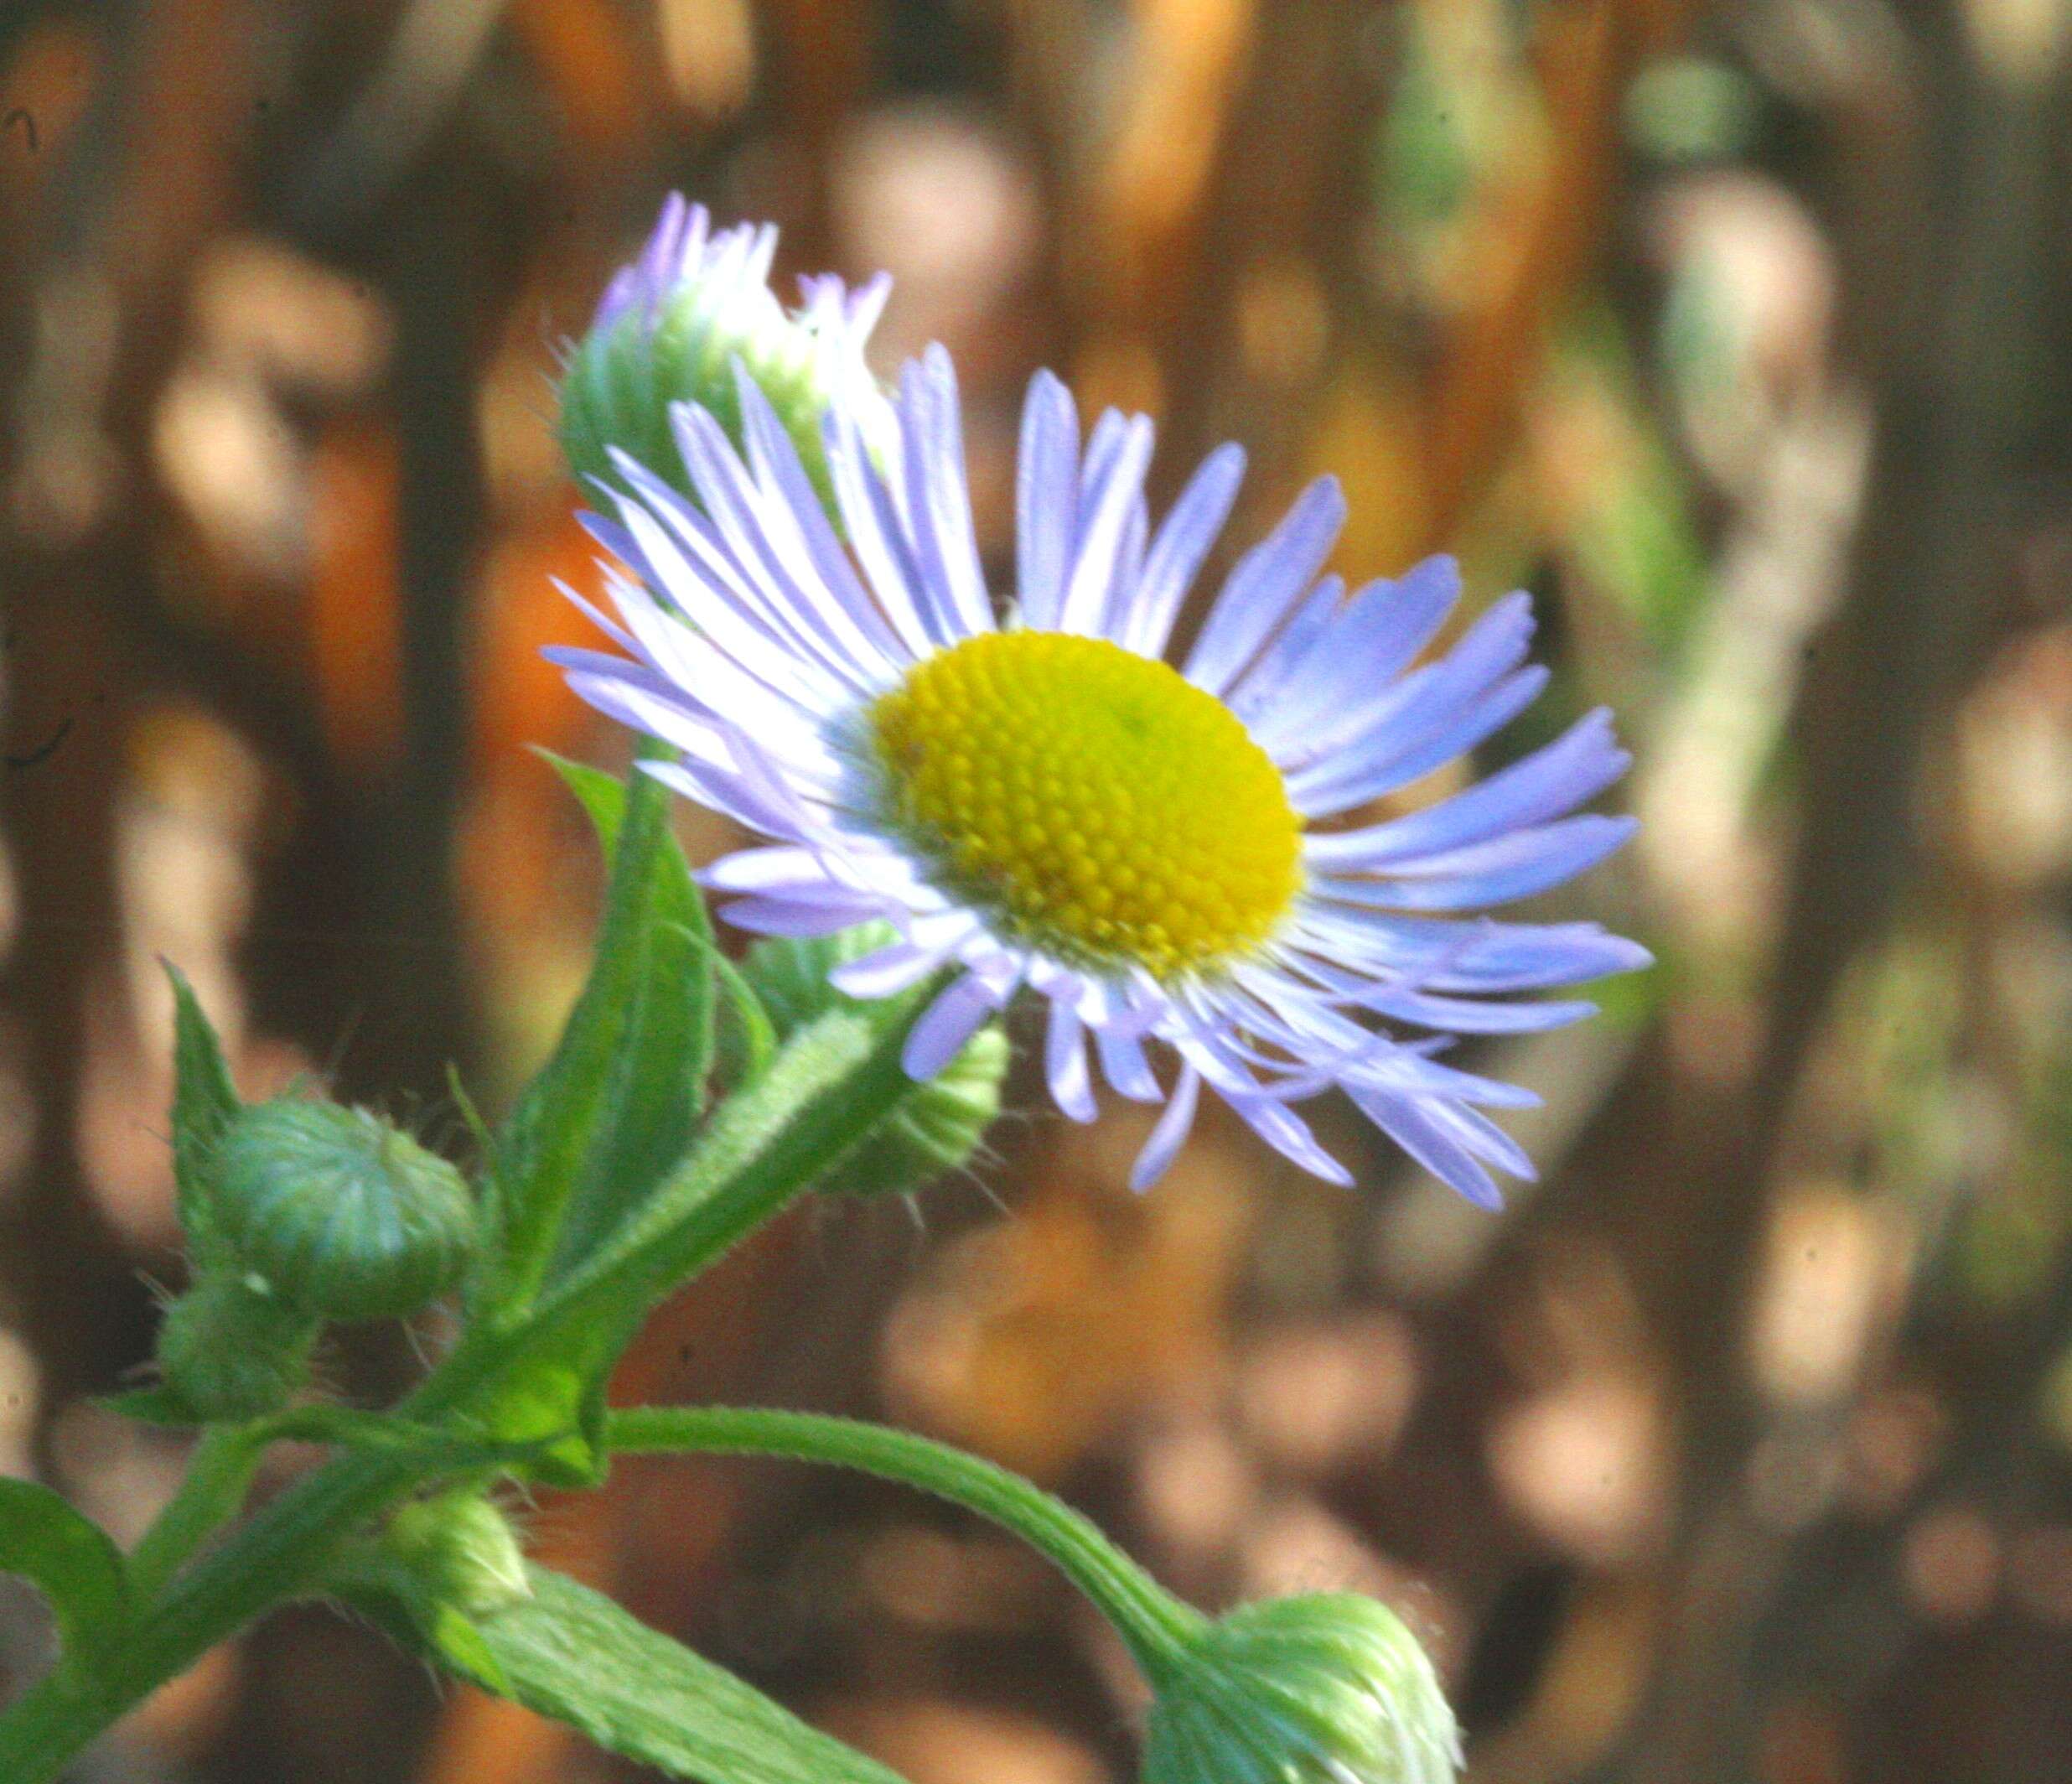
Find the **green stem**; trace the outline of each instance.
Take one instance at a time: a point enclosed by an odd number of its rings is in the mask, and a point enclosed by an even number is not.
[[[572,1325],[591,1320],[622,1340],[648,1302],[714,1259],[754,1226],[781,1210],[897,1107],[912,1086],[897,1067],[900,1024],[843,1013],[820,1019],[788,1042],[764,1076],[718,1111],[689,1159],[623,1234],[553,1292],[518,1327],[474,1330],[401,1409],[407,1418],[440,1423],[476,1445],[503,1392]],[[422,1453],[358,1452],[337,1457],[293,1486],[181,1573],[179,1564],[209,1532],[207,1504],[235,1478],[233,1433],[197,1458],[191,1496],[184,1486],[164,1529],[148,1537],[148,1565],[163,1587],[123,1638],[94,1656],[91,1667],[61,1667],[0,1715],[0,1777],[10,1784],[49,1784],[79,1752],[137,1702],[255,1617],[288,1600],[324,1590],[329,1568],[355,1535],[451,1467]]]
[[[481,1363],[502,1366],[553,1353],[592,1379],[620,1351],[653,1304],[783,1210],[888,1118],[914,1089],[899,1062],[907,1014],[919,1001],[911,998],[869,1011],[837,1009],[816,1018],[787,1039],[767,1071],[717,1108],[693,1152],[606,1243],[545,1292],[518,1331],[473,1334],[412,1405],[417,1414],[446,1408]]]
[[[1198,1638],[1206,1620],[1161,1587],[1085,1517],[1018,1475],[953,1448],[886,1427],[840,1418],[761,1408],[649,1408],[613,1411],[606,1418],[605,1444],[615,1454],[695,1452],[777,1456],[849,1467],[904,1483],[956,1503],[1007,1528],[1050,1560],[1090,1600],[1121,1634],[1146,1672],[1156,1678]]]
[[[130,1585],[137,1603],[151,1602],[208,1538],[236,1513],[245,1499],[267,1440],[264,1429],[246,1425],[221,1425],[209,1427],[196,1443],[182,1483],[138,1543],[128,1562]]]

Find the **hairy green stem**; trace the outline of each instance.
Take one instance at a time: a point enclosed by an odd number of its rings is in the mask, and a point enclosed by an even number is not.
[[[220,1425],[207,1429],[194,1445],[181,1485],[139,1541],[129,1560],[129,1586],[137,1602],[150,1603],[212,1533],[235,1516],[243,1503],[267,1439],[263,1426]]]
[[[962,1451],[904,1432],[847,1418],[762,1408],[650,1408],[613,1411],[604,1425],[607,1447],[615,1454],[685,1452],[767,1455],[845,1466],[906,1484],[959,1505],[1002,1526],[1050,1560],[1092,1601],[1120,1633],[1146,1672],[1156,1678],[1197,1639],[1207,1620],[1163,1589],[1088,1519],[1018,1475]]]

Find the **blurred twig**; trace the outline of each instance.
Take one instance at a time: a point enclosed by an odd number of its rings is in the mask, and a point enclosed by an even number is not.
[[[1761,1612],[1787,1560],[1784,1540],[1748,1503],[1746,1471],[1759,1416],[1738,1361],[1777,1144],[1810,1047],[1847,965],[1880,936],[1911,858],[1922,753],[1971,664],[2003,552],[2028,408],[2024,397],[2047,350],[2039,246],[2066,200],[2061,163],[2046,148],[2063,117],[2062,96],[2011,85],[1981,64],[1961,19],[1939,10],[1917,19],[1916,52],[1879,71],[1860,64],[1830,99],[1846,194],[1845,299],[1876,413],[1871,485],[1847,599],[1819,653],[1801,728],[1805,780],[1800,833],[1774,976],[1771,1025],[1738,1135],[1712,1169],[1696,1170],[1664,1212],[1658,1303],[1682,1382],[1691,1527],[1651,1702],[1606,1776],[1642,1784],[1704,1784],[1746,1776],[1755,1706],[1743,1687]]]

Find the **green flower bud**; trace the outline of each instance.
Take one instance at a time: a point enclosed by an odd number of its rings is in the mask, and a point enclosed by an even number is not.
[[[286,1302],[326,1319],[348,1321],[407,1315],[456,1284],[470,1256],[476,1234],[475,1211],[467,1185],[454,1167],[370,1112],[323,1102],[284,1098],[241,1110],[224,1132],[215,1164],[213,1212],[220,1234],[242,1268]]]
[[[913,1191],[970,1161],[1000,1108],[1002,1088],[1012,1050],[1000,1025],[989,1024],[935,1078],[915,1085],[891,1116],[815,1186],[823,1193],[862,1196]],[[743,963],[743,975],[761,1001],[780,1038],[837,1006],[863,1007],[831,984],[828,974],[839,965],[883,947],[895,938],[889,926],[873,922],[811,940],[765,939],[750,949]]]
[[[1271,1600],[1245,1605],[1212,1624],[1164,1670],[1149,1719],[1142,1774],[1143,1784],[1452,1784],[1461,1762],[1458,1727],[1428,1657],[1401,1621],[1378,1602],[1355,1594],[1328,1594]]]
[[[306,1311],[270,1292],[264,1283],[232,1272],[208,1272],[168,1307],[158,1339],[158,1358],[167,1387],[202,1420],[241,1422],[278,1411],[305,1383],[319,1322]]]
[[[831,277],[805,282],[804,307],[788,314],[768,283],[777,236],[774,227],[745,226],[712,233],[706,211],[672,194],[640,258],[619,272],[608,288],[588,332],[571,353],[561,392],[560,439],[577,479],[624,486],[609,452],[615,446],[683,494],[692,493],[670,418],[671,405],[683,402],[709,410],[737,445],[743,437],[737,360],[772,404],[824,501],[831,494],[821,433],[821,416],[839,397],[873,439],[883,434],[887,402],[863,360],[863,346],[888,289],[882,278],[852,293]]]
[[[521,1544],[507,1516],[479,1492],[455,1491],[406,1504],[391,1517],[381,1544],[388,1558],[402,1565],[412,1578],[413,1590],[429,1603],[453,1605],[471,1615],[483,1615],[529,1596],[531,1590]]]

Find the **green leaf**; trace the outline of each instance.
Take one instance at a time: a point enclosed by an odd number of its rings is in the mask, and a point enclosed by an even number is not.
[[[505,1307],[524,1304],[548,1278],[571,1269],[681,1159],[692,1139],[711,1057],[713,1004],[709,921],[683,856],[668,827],[669,790],[637,770],[626,787],[593,770],[553,760],[596,824],[614,863],[593,968],[552,1057],[515,1109],[495,1150],[490,1199],[504,1230],[493,1293]]]
[[[165,1386],[156,1386],[94,1398],[92,1403],[99,1408],[153,1426],[166,1429],[190,1429],[205,1422],[183,1397]]]
[[[49,1489],[23,1480],[0,1477],[0,1570],[29,1579],[53,1606],[68,1653],[114,1632],[127,1618],[129,1592],[123,1559],[107,1535]]]
[[[723,1089],[754,1081],[766,1069],[779,1045],[778,1030],[763,1000],[738,967],[711,941],[711,962],[719,990],[723,993],[737,1032],[723,1034],[717,1041],[717,1078]]]
[[[475,1641],[457,1640],[452,1616],[443,1617],[426,1634],[435,1656],[449,1671],[579,1730],[605,1750],[698,1784],[901,1784],[897,1774],[799,1719],[730,1672],[639,1622],[616,1604],[559,1574],[535,1567],[529,1570],[533,1595],[469,1621]]]
[[[241,1107],[219,1039],[185,977],[169,960],[163,962],[175,999],[175,1092],[172,1117],[178,1213],[191,1252],[198,1258],[213,1243],[213,1218],[209,1203],[214,1158],[225,1129]]]

